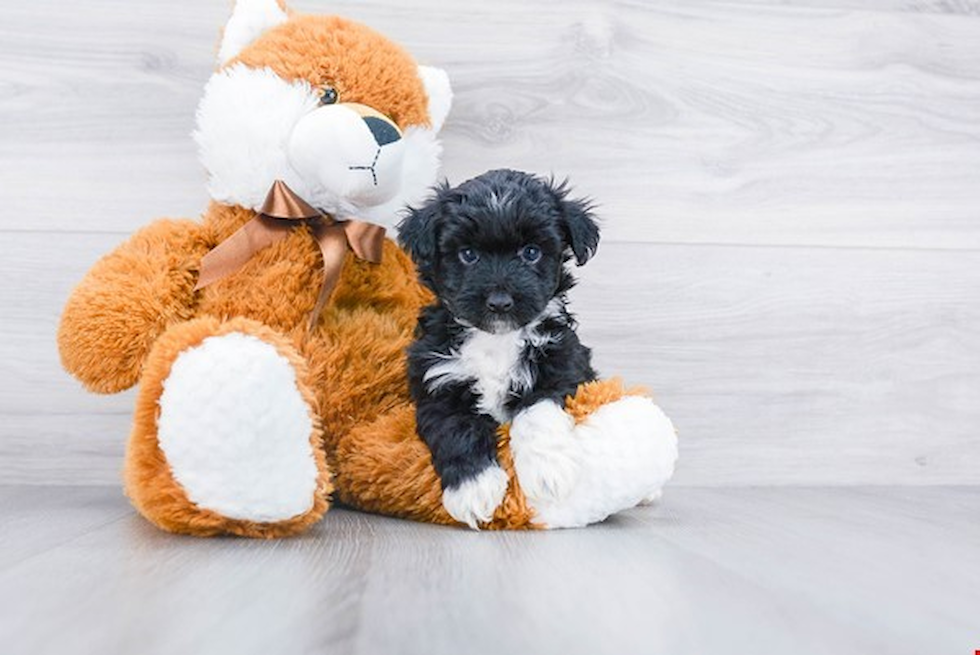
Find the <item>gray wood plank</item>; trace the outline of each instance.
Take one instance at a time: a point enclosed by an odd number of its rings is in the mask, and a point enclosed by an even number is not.
[[[307,11],[336,11],[368,22],[408,45],[421,60],[447,67],[456,83],[457,107],[446,129],[446,174],[455,181],[491,167],[510,166],[568,175],[616,218],[608,228],[610,239],[702,243],[847,245],[958,249],[980,247],[980,25],[971,2],[808,2],[795,3],[673,2],[423,2],[400,8],[389,2],[307,2],[296,3]],[[124,2],[100,0],[66,12],[62,0],[41,0],[12,8],[0,29],[0,74],[13,91],[0,99],[1,230],[130,230],[157,213],[194,213],[202,206],[201,180],[188,135],[200,90],[211,69],[211,49],[227,8],[221,3],[148,3],[133,13]]]
[[[132,514],[39,551],[0,572],[0,634],[7,652],[62,653],[82,645],[90,653],[234,652],[239,653],[502,653],[699,653],[905,654],[970,652],[980,641],[980,559],[979,488],[939,488],[773,489],[673,489],[659,506],[644,508],[584,530],[537,534],[478,533],[416,524],[339,510],[332,512],[306,537],[279,542],[179,538],[159,532]],[[0,491],[0,521],[6,522],[12,506],[25,504],[39,511],[10,538],[22,549],[35,545],[47,522],[61,523],[97,504],[108,519],[126,510],[116,489],[95,491],[52,487]]]
[[[883,12],[887,11],[902,12],[947,14],[969,16],[980,16],[980,2],[976,0],[875,0],[871,3],[867,0],[779,0],[775,3],[771,0],[739,0],[739,4],[759,5],[769,7],[776,5],[798,8],[843,9],[862,11]]]
[[[3,417],[3,426],[0,430],[0,484],[33,484],[114,485],[121,487],[124,450],[131,426],[131,413],[135,395],[131,392],[113,399],[107,404],[120,407],[115,413],[60,413],[52,402],[52,411],[38,414],[8,414]]]
[[[102,486],[77,486],[48,489],[31,486],[0,486],[0,501],[3,529],[0,533],[0,572],[5,571],[29,559],[40,556],[52,549],[63,546],[132,514],[132,510],[122,501],[122,489]]]
[[[581,339],[593,347],[599,371],[651,387],[680,430],[682,456],[676,479],[678,484],[923,484],[980,482],[980,444],[975,435],[980,419],[980,342],[980,252],[602,244],[597,257],[580,272],[582,282],[572,295],[572,309],[579,315]],[[106,398],[88,394],[60,369],[53,339],[59,312],[69,289],[96,257],[116,244],[115,234],[80,234],[53,243],[45,234],[10,234],[5,259],[0,260],[0,278],[16,282],[0,286],[0,417],[0,480],[11,482],[116,483],[133,395]]]

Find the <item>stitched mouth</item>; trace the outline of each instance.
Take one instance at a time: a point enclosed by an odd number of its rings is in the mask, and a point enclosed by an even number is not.
[[[349,166],[349,170],[363,170],[371,172],[374,187],[378,185],[377,176],[375,168],[380,155],[381,149],[379,146],[370,165]]]

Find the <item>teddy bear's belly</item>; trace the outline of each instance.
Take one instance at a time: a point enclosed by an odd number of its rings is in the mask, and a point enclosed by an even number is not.
[[[386,242],[383,260],[377,264],[361,261],[349,254],[335,290],[311,332],[307,324],[322,283],[322,264],[314,244],[296,244],[297,250],[309,245],[311,250],[286,261],[286,251],[276,250],[279,243],[261,252],[234,274],[204,289],[197,312],[222,318],[247,317],[269,326],[291,338],[306,360],[309,384],[316,396],[327,441],[341,438],[352,426],[374,419],[381,410],[409,400],[405,356],[421,307],[431,301],[431,295],[417,283],[414,266],[394,243]],[[281,242],[288,246],[292,237]]]
[[[322,264],[314,242],[308,234],[299,232],[257,253],[242,267],[227,277],[204,289],[199,308],[199,312],[225,318],[241,316],[254,319],[287,334],[302,324],[315,304],[322,279]]]
[[[259,321],[284,333],[305,330],[323,283],[323,264],[315,243],[307,234],[298,233],[259,252],[236,272],[204,289],[198,308],[199,313],[226,318],[242,316]],[[312,336],[321,331],[329,331],[332,324],[346,319],[346,314],[381,313],[396,323],[407,335],[411,334],[420,308],[429,301],[430,296],[416,280],[414,268],[404,252],[390,241],[386,241],[382,261],[377,264],[359,260],[349,252],[339,279],[327,305],[320,316]]]

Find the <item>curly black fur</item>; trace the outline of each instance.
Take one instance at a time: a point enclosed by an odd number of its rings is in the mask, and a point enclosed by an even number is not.
[[[418,434],[428,445],[445,490],[474,477],[496,461],[496,431],[501,421],[544,399],[560,403],[583,382],[595,379],[590,350],[581,344],[574,330],[576,322],[566,309],[566,294],[575,282],[566,265],[572,259],[583,266],[598,248],[599,233],[589,201],[569,199],[567,185],[513,170],[493,170],[453,188],[443,183],[425,205],[412,210],[400,227],[399,239],[417,265],[421,280],[437,295],[437,302],[422,311],[408,358],[410,388],[417,407]],[[515,362],[513,379],[502,402],[492,411],[486,411],[487,398],[481,398],[479,374],[463,378],[457,373],[437,384],[432,381],[433,368],[457,358],[478,332],[500,335],[511,334],[520,329],[524,348]]]

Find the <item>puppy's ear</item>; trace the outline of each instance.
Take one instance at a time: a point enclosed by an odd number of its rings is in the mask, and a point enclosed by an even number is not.
[[[599,229],[592,202],[588,199],[568,199],[569,192],[567,180],[557,183],[552,179],[547,182],[557,201],[567,244],[571,249],[579,266],[584,265],[597,251],[599,240]]]
[[[445,184],[436,189],[436,193],[422,206],[417,208],[410,208],[407,217],[398,225],[398,242],[407,251],[419,270],[421,278],[428,284],[431,279],[431,273],[438,254],[438,226],[441,216],[441,194],[445,189]]]

